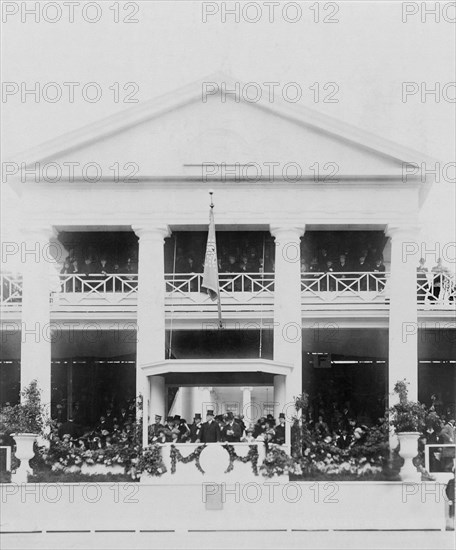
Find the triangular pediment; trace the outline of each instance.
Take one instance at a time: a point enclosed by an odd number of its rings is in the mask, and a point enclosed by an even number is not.
[[[117,169],[120,179],[144,178],[165,176],[172,177],[207,174],[237,173],[251,179],[257,174],[264,177],[285,175],[287,179],[302,176],[338,174],[345,176],[401,176],[403,162],[423,161],[424,156],[403,148],[299,105],[281,100],[270,102],[267,89],[257,102],[248,101],[242,92],[243,85],[222,75],[214,75],[186,87],[56,139],[17,157],[28,164],[50,162],[78,162],[74,174],[78,176],[80,166],[96,163],[101,167],[104,178],[110,178]],[[216,92],[202,99],[203,82],[213,82]],[[240,89],[241,94],[222,94],[222,82],[230,90]],[[227,165],[224,169],[212,165]]]

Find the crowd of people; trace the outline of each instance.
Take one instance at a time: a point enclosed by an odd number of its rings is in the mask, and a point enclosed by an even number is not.
[[[262,441],[266,443],[273,443],[281,445],[285,443],[285,415],[281,412],[277,422],[271,414],[260,418],[254,425],[246,426],[243,415],[235,415],[231,412],[221,415],[214,415],[214,410],[207,410],[206,415],[206,421],[204,422],[200,413],[196,413],[191,424],[178,415],[168,416],[163,425],[161,416],[156,414],[154,424],[149,426],[149,438],[151,442],[164,443],[201,443],[224,442],[232,443],[241,442],[252,443],[258,441]]]
[[[254,425],[246,426],[243,415],[235,415],[231,412],[220,415],[214,415],[214,410],[207,410],[205,422],[199,412],[194,415],[193,422],[189,423],[179,415],[168,416],[162,424],[162,415],[156,415],[154,423],[149,425],[148,430],[149,443],[156,443],[160,444],[171,443],[253,442],[260,441],[274,443],[281,445],[285,443],[285,416],[282,412],[276,422],[271,414],[260,418]],[[91,450],[109,447],[116,444],[126,444],[141,436],[137,431],[138,427],[136,423],[134,409],[124,407],[114,416],[112,409],[108,409],[93,428],[87,429],[72,420],[57,423],[54,435],[69,445]]]
[[[306,283],[312,290],[329,291],[344,290],[348,283],[353,290],[363,291],[367,290],[381,292],[386,286],[385,266],[382,253],[370,243],[354,253],[348,246],[340,248],[337,254],[331,253],[324,247],[319,248],[315,254],[310,254],[304,246],[301,252],[301,273],[307,274]],[[61,275],[76,274],[80,277],[62,282],[62,292],[77,292],[86,291],[96,285],[102,291],[124,291],[121,279],[110,280],[101,288],[98,284],[111,275],[123,275],[125,279],[138,273],[137,251],[133,250],[128,253],[124,262],[119,262],[117,258],[104,254],[99,254],[98,258],[92,254],[85,256],[83,260],[77,259],[74,249],[70,250],[61,269]],[[221,281],[228,291],[248,291],[255,290],[255,274],[273,273],[275,269],[274,255],[271,246],[252,245],[247,239],[243,246],[229,247],[221,246],[218,251],[218,268]],[[429,270],[423,257],[417,268],[418,301],[440,301],[444,299],[455,301],[455,279],[440,257],[432,268]],[[195,276],[204,272],[204,253],[196,254],[192,248],[177,247],[172,260],[167,262],[167,271],[181,277],[189,275],[189,291],[196,291],[202,289]],[[353,275],[366,273],[373,274],[362,278],[353,287]],[[244,273],[253,275],[250,280],[241,281],[237,275]],[[334,277],[322,278],[321,274],[334,273]],[[313,283],[313,279],[319,279],[319,283]],[[129,291],[136,282],[130,283]],[[231,289],[229,282],[233,280]]]
[[[109,447],[116,444],[123,444],[132,443],[137,437],[137,428],[136,421],[135,402],[130,402],[121,407],[116,415],[111,407],[106,410],[105,414],[101,415],[95,426],[88,428],[78,422],[78,416],[75,411],[74,417],[63,422],[59,421],[56,422],[55,429],[53,436],[58,438],[71,446],[75,446],[85,449],[92,450]]]

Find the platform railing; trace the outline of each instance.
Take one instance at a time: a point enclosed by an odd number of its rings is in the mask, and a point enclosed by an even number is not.
[[[138,287],[138,274],[127,273],[129,274],[62,274],[59,276],[60,280],[60,285],[58,292],[54,292],[54,303],[61,305],[72,305],[83,304],[98,302],[109,304],[116,304],[122,302],[128,302],[131,297],[136,295]]]
[[[315,272],[307,273],[302,273],[301,280],[301,292],[303,301],[307,302],[332,302],[336,301],[345,303],[348,302],[363,303],[370,302],[386,302],[387,293],[386,290],[390,273],[384,272]]]
[[[21,304],[22,300],[22,279],[20,276],[16,276],[7,274],[0,274],[0,281],[1,285],[0,292],[0,302],[2,306],[7,307],[16,307]]]
[[[274,273],[231,273],[229,274],[219,274],[219,286],[221,295],[225,294],[246,293],[252,294],[251,298],[263,292],[273,295],[274,285]],[[203,278],[202,274],[165,274],[166,290],[169,294],[207,293],[202,286]]]
[[[301,292],[303,304],[346,303],[367,303],[387,304],[390,272],[346,272],[310,273],[306,272],[301,274]],[[68,306],[127,304],[135,307],[138,288],[138,274],[59,274],[59,284],[51,293],[53,307]],[[268,308],[272,308],[274,293],[274,273],[230,273],[219,275],[220,291],[222,300],[228,307],[241,305]],[[434,273],[417,273],[417,309],[440,309],[444,310],[456,308],[456,275],[450,272]],[[214,304],[202,286],[202,273],[197,273],[164,274],[167,308],[197,308],[204,304],[210,309]],[[0,305],[7,309],[20,308],[22,300],[22,276],[7,274],[0,274]]]
[[[238,311],[242,308],[249,311],[273,311],[274,283],[274,273],[230,273],[228,274],[219,274],[219,286],[222,306],[225,311]],[[203,275],[199,273],[181,274],[165,274],[166,294],[166,310],[175,312],[196,311],[202,312],[215,310],[217,306],[216,302],[212,301],[206,290],[202,285]]]
[[[450,272],[434,273],[417,273],[417,301],[419,309],[441,309],[456,308],[456,275]]]

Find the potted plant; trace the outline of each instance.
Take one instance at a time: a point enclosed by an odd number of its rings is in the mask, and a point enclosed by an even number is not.
[[[407,396],[408,392],[406,379],[397,382],[394,388],[394,392],[398,395],[400,401],[389,409],[390,417],[390,425],[394,427],[399,440],[400,448],[400,454],[404,460],[404,464],[401,470],[401,478],[405,481],[417,481],[421,479],[416,467],[413,463],[413,458],[418,454],[418,440],[425,426],[426,414],[426,409],[424,405],[418,402],[409,401]]]
[[[45,412],[44,408],[41,404],[39,387],[35,379],[21,392],[21,403],[14,405],[8,405],[2,408],[0,412],[1,423],[5,431],[11,434],[16,443],[16,450],[15,454],[16,458],[20,460],[20,465],[13,476],[12,480],[17,483],[27,483],[28,473],[33,473],[29,463],[30,459],[34,457],[34,444],[37,438],[43,431],[45,420]]]

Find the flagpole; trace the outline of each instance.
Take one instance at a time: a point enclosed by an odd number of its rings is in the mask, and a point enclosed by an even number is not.
[[[217,301],[218,309],[218,313],[219,329],[223,329],[222,317],[221,302],[220,289],[218,286]],[[214,208],[213,197],[213,191],[211,190],[209,191],[210,199],[210,206],[212,213]]]

